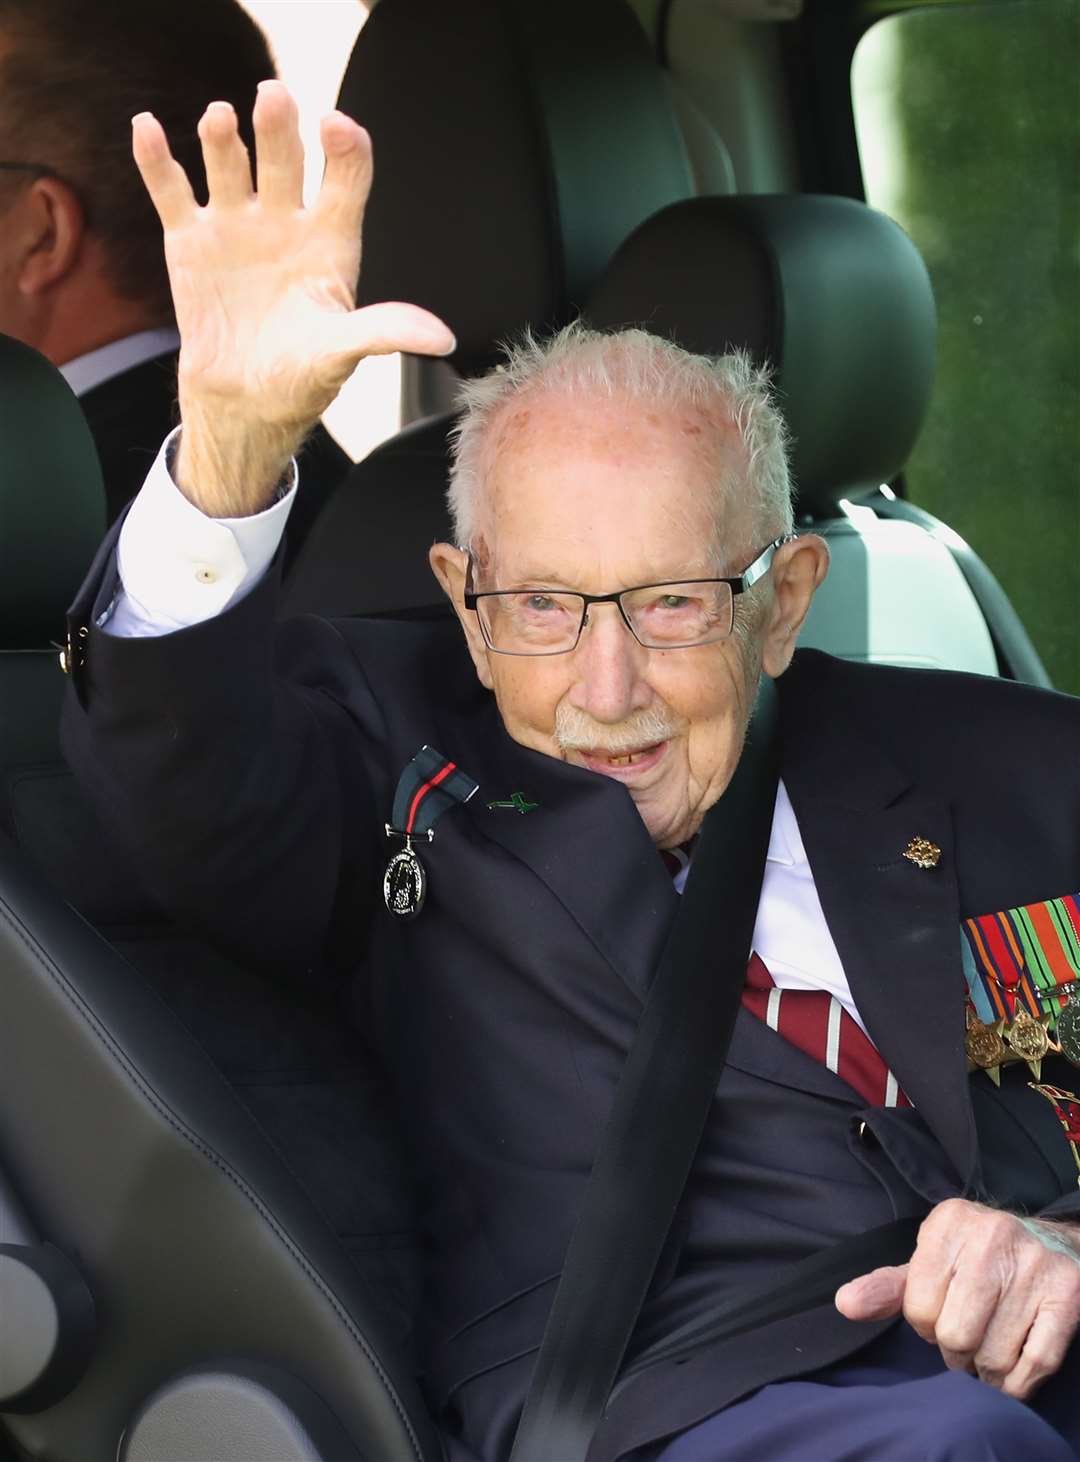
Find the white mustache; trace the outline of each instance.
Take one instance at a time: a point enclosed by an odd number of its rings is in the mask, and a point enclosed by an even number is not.
[[[610,755],[621,755],[668,740],[681,729],[681,723],[666,707],[658,706],[645,709],[614,725],[599,723],[586,713],[563,702],[557,706],[554,731],[555,739],[562,750],[586,750],[603,752]]]

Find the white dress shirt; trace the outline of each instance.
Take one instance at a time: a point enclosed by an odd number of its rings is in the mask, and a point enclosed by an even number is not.
[[[122,527],[118,545],[118,567],[123,588],[101,620],[107,632],[123,637],[154,636],[204,622],[241,598],[263,577],[280,543],[296,491],[297,469],[276,502],[263,512],[245,518],[214,520],[201,513],[175,486],[168,468],[179,427],[163,446]],[[792,805],[782,781],[778,787],[753,945],[779,988],[826,990],[862,1025],[835,945],[825,919]],[[674,880],[681,893],[688,869]]]
[[[179,348],[180,338],[175,327],[160,327],[141,331],[111,342],[99,348],[75,358],[58,368],[76,397],[80,397],[110,379],[146,361]]]

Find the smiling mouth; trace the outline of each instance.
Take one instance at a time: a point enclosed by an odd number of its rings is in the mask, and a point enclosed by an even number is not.
[[[593,752],[589,753],[594,759],[607,761],[614,766],[629,766],[637,763],[655,749],[659,742],[627,753],[611,754],[600,752]]]
[[[666,740],[642,746],[629,751],[619,752],[609,752],[599,748],[579,748],[579,753],[586,765],[595,771],[619,773],[641,767],[650,766],[658,760],[667,744]]]

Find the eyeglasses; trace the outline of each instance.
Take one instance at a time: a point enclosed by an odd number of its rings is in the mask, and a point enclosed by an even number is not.
[[[769,571],[776,551],[796,535],[783,535],[766,546],[739,577],[676,581],[637,586],[601,596],[539,587],[514,590],[474,591],[472,555],[468,559],[464,605],[476,614],[487,647],[496,653],[522,656],[563,654],[575,649],[588,622],[592,604],[615,603],[627,628],[644,648],[665,650],[689,648],[726,639],[733,630],[735,596],[745,592]]]

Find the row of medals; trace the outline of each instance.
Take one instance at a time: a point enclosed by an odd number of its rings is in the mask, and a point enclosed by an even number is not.
[[[1073,982],[1058,986],[1053,995],[1068,992],[1067,1001],[1058,1013],[1053,1035],[1049,1032],[1050,1011],[1035,1019],[1017,1000],[1012,1023],[1002,1020],[992,1023],[981,1022],[969,1005],[965,1043],[969,1071],[983,1070],[996,1084],[1000,1084],[1000,1067],[1012,1062],[1025,1061],[1038,1081],[1041,1077],[1041,1060],[1049,1054],[1061,1054],[1074,1065],[1080,1066],[1080,993]]]

